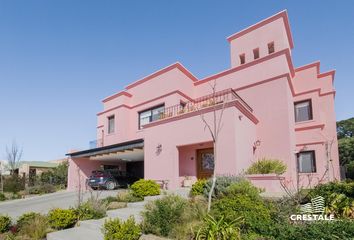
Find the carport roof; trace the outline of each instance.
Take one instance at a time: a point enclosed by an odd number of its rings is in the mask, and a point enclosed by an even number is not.
[[[103,147],[95,148],[82,151],[75,152],[66,154],[68,156],[73,157],[71,158],[90,157],[105,154],[106,154],[123,151],[128,150],[138,149],[142,149],[144,145],[144,140],[142,139],[136,139],[138,140],[129,141],[117,144],[105,146]]]

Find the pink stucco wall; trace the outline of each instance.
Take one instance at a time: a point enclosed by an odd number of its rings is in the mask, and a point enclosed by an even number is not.
[[[216,170],[218,174],[237,174],[243,172],[255,161],[261,158],[276,158],[285,162],[288,168],[284,175],[286,182],[295,183],[298,177],[296,153],[304,149],[315,150],[317,171],[307,176],[300,175],[300,182],[305,186],[315,184],[319,181],[337,180],[339,176],[338,151],[336,137],[334,103],[335,92],[333,87],[334,71],[321,73],[319,62],[295,68],[292,63],[291,53],[294,47],[287,12],[283,11],[229,37],[231,61],[231,68],[199,80],[181,64],[176,63],[166,67],[127,86],[123,91],[103,99],[103,110],[97,114],[97,139],[103,139],[104,146],[136,139],[144,139],[144,164],[145,178],[161,180],[168,179],[172,188],[179,187],[182,175],[195,175],[195,156],[198,144],[212,141],[200,118],[200,113],[186,115],[156,122],[147,125],[142,129],[138,128],[138,112],[162,104],[168,107],[200,97],[211,93],[210,83],[216,83],[217,91],[233,88],[253,110],[245,110],[241,102],[227,107],[224,113],[223,126],[216,151],[218,159]],[[295,123],[294,114],[294,102],[311,98],[314,119],[307,122]],[[71,160],[69,172],[69,189],[75,185],[75,169],[79,166],[84,176],[99,164],[86,159]],[[107,134],[108,124],[107,117],[115,114],[115,133]],[[330,142],[332,147],[330,153],[330,168],[327,172],[326,146]],[[274,42],[276,52],[268,54],[268,42]],[[241,65],[239,61],[239,54],[246,54],[246,63]],[[260,58],[254,60],[252,51],[259,48]],[[205,117],[211,122],[211,112],[205,111]],[[162,150],[157,156],[156,149],[158,145],[162,145]],[[259,146],[253,147],[257,141]],[[269,188],[275,191],[277,187]],[[321,176],[325,176],[325,180]]]

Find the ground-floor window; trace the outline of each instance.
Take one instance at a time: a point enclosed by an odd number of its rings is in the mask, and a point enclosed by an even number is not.
[[[315,151],[302,151],[304,152],[300,152],[297,154],[298,168],[299,172],[302,173],[311,173],[316,172],[316,164],[315,155]]]

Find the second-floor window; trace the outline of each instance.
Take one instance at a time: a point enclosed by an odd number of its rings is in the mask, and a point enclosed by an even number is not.
[[[304,100],[306,101],[296,102],[294,103],[295,117],[295,122],[298,122],[312,120],[313,118],[312,111],[312,107],[311,100]]]
[[[305,151],[297,154],[298,167],[298,171],[301,173],[312,173],[316,172],[316,166],[315,155],[315,151]]]
[[[108,134],[114,133],[115,129],[115,116],[113,115],[111,116],[109,116],[108,119]]]
[[[240,56],[239,54],[240,63],[241,65],[245,63],[245,54],[241,54]]]
[[[268,43],[267,47],[268,45],[268,53],[270,54],[275,52],[275,49],[274,42],[269,42],[271,43]]]
[[[144,125],[156,120],[160,119],[164,111],[164,105],[161,105],[150,109],[139,112],[139,128],[140,130],[143,126]]]

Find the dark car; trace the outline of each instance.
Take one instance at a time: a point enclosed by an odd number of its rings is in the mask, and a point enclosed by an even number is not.
[[[111,169],[112,170],[100,170],[92,171],[92,172],[91,176],[87,179],[87,184],[93,189],[97,189],[104,188],[108,190],[112,190],[118,187],[122,187],[124,188],[131,184],[135,181],[138,180],[134,177],[129,175],[127,172]]]

